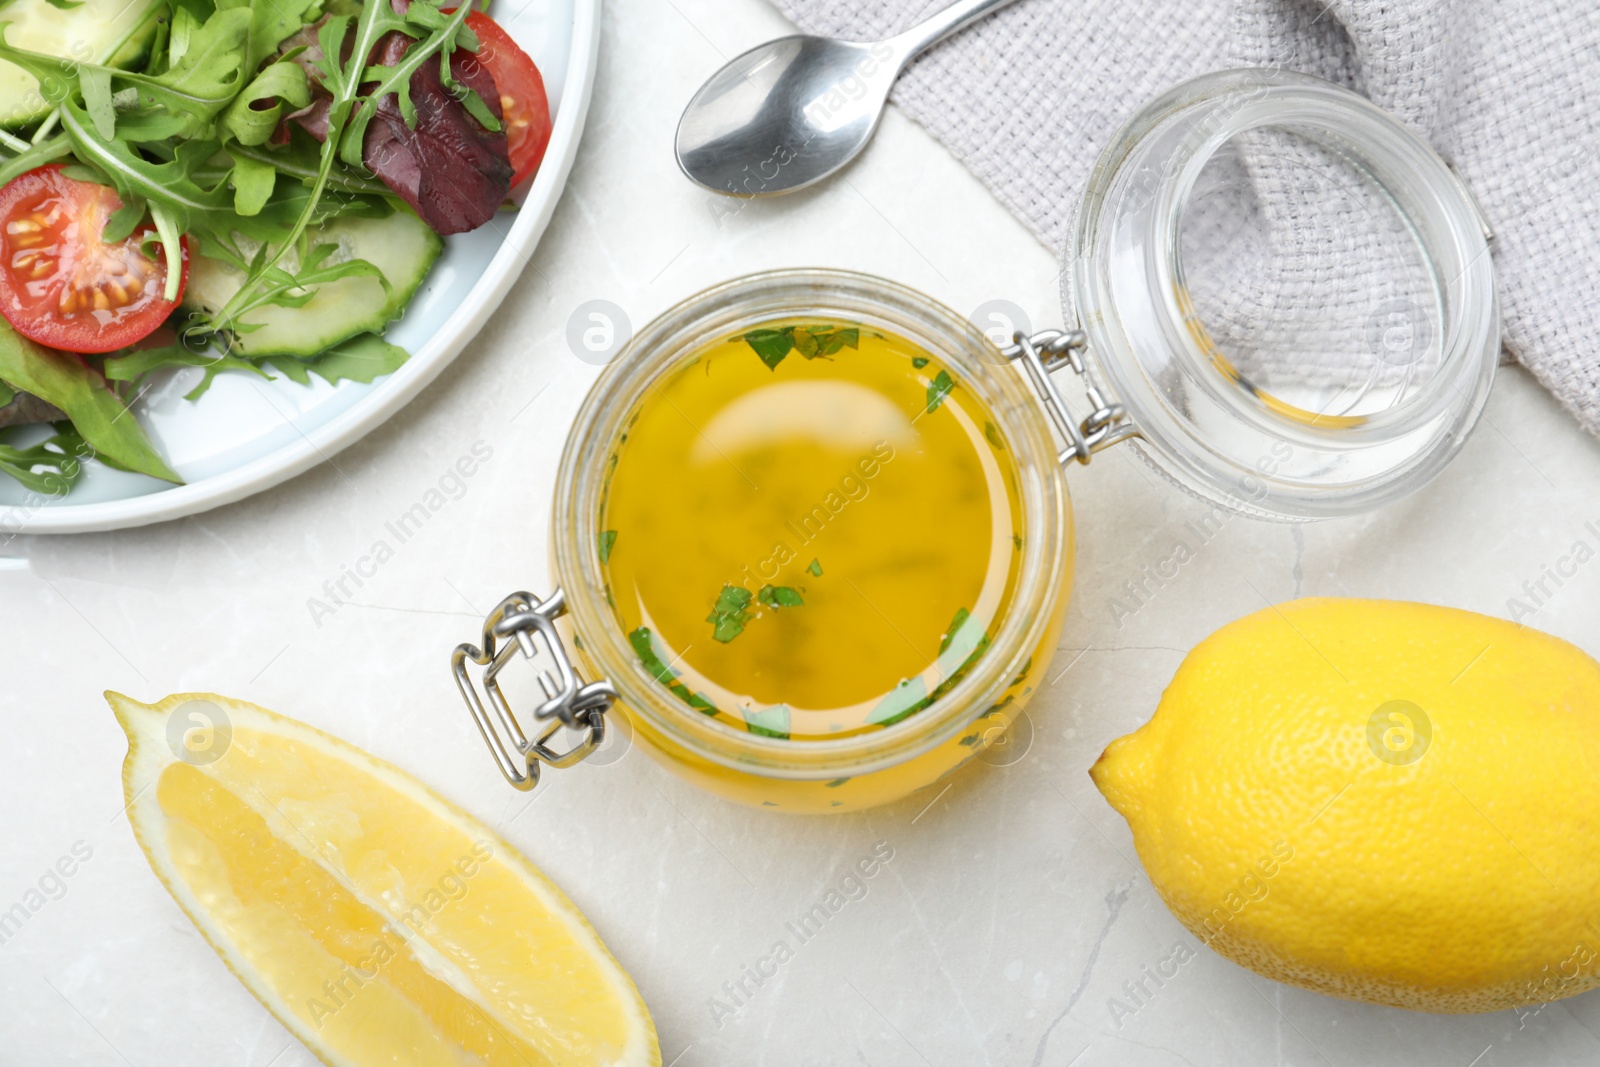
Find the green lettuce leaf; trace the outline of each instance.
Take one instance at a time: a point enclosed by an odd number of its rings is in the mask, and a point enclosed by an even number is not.
[[[182,479],[166,465],[121,399],[107,385],[105,379],[79,356],[53,351],[24,338],[0,320],[0,379],[13,389],[31,393],[64,412],[90,448],[129,469],[181,485]]]

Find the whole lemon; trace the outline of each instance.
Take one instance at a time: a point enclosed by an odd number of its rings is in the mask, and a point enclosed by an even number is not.
[[[1188,654],[1148,724],[1109,745],[1090,773],[1110,804],[1128,820],[1143,865],[1169,908],[1188,929],[1217,952],[1270,978],[1346,998],[1433,1012],[1487,1012],[1576,994],[1600,985],[1600,665],[1575,646],[1523,626],[1459,610],[1412,603],[1308,598],[1264,610],[1222,628]]]

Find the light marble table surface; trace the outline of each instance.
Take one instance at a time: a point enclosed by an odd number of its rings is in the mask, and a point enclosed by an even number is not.
[[[530,799],[502,782],[457,699],[445,662],[451,646],[477,633],[479,612],[511,589],[547,587],[547,529],[555,456],[595,370],[567,348],[568,317],[587,300],[612,300],[638,325],[702,286],[759,268],[820,264],[875,272],[919,288],[964,312],[997,298],[1022,306],[1038,327],[1060,323],[1056,260],[935,142],[893,110],[866,156],[834,183],[732,214],[681,179],[670,156],[677,111],[722,59],[788,28],[759,0],[617,0],[609,5],[595,103],[571,182],[541,247],[500,312],[431,390],[364,441],[288,485],[206,516],[112,535],[14,539],[0,548],[0,623],[7,739],[0,778],[0,909],[11,906],[74,846],[92,856],[0,951],[0,1064],[304,1066],[315,1061],[227,972],[151,874],[120,811],[123,740],[99,694],[109,687],[148,699],[188,688],[226,692],[308,720],[412,771],[505,834],[576,899],[638,984],[657,1021],[665,1064],[696,1065],[1295,1065],[1488,1067],[1600,1063],[1600,993],[1525,1012],[1443,1018],[1334,1000],[1264,980],[1203,949],[1166,911],[1136,862],[1129,832],[1085,774],[1105,743],[1145,722],[1185,651],[1217,627],[1273,601],[1311,594],[1412,598],[1497,614],[1600,522],[1600,449],[1520,370],[1502,373],[1482,424],[1452,469],[1414,499],[1365,518],[1293,528],[1231,520],[1136,613],[1113,611],[1127,582],[1164,560],[1202,509],[1116,449],[1071,474],[1079,533],[1075,598],[1053,667],[1006,754],[896,805],[842,818],[787,818],[735,806],[688,786],[638,753],[555,774]],[[315,619],[307,605],[480,440],[494,455],[448,505],[333,614]],[[894,859],[731,1016],[712,1002],[876,846]],[[1570,577],[1527,621],[1600,653],[1600,565]],[[1131,1016],[1112,1011],[1112,999],[1181,944],[1196,954]]]

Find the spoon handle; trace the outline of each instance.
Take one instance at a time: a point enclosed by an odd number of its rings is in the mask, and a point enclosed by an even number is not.
[[[902,68],[924,50],[951,34],[1015,1],[1013,0],[959,0],[948,7],[887,42],[895,50]]]

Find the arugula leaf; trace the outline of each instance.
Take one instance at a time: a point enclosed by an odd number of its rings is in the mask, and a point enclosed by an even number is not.
[[[7,474],[32,492],[53,497],[64,496],[81,476],[83,468],[81,460],[93,453],[69,422],[53,423],[54,435],[31,446],[18,447],[0,441],[0,473]]]
[[[362,9],[355,48],[350,52],[351,60],[341,75],[351,91],[351,100],[365,83],[377,82],[364,94],[371,103],[351,114],[341,136],[335,136],[330,114],[328,143],[339,142],[340,157],[351,167],[362,167],[365,132],[377,109],[374,105],[385,96],[396,94],[402,116],[407,125],[414,127],[418,118],[410,94],[410,78],[428,59],[441,54],[447,57],[456,46],[458,33],[473,5],[463,4],[425,38],[412,44],[397,64],[365,66],[365,60],[385,31],[396,30],[416,37],[407,24],[425,19],[428,5],[417,2],[408,7],[406,16],[396,16],[389,4],[368,2]],[[383,30],[372,36],[371,44],[363,48],[369,30],[380,24]],[[335,91],[336,107],[339,94]]]
[[[112,96],[110,71],[104,68],[92,67],[80,70],[79,79],[86,110],[100,135],[107,139],[115,138],[115,109]]]
[[[277,130],[282,117],[288,109],[305,107],[311,100],[311,88],[303,67],[293,61],[280,61],[266,67],[230,103],[221,118],[221,131],[238,143],[248,146],[265,145]],[[269,106],[260,106],[272,101],[277,101]]]
[[[217,151],[214,142],[186,141],[175,147],[171,160],[153,163],[125,140],[101,138],[84,112],[69,100],[60,108],[62,126],[79,161],[97,169],[125,202],[139,200],[162,206],[178,229],[187,231],[200,227],[216,230],[225,229],[232,212],[232,199],[222,181],[207,189],[196,182],[192,172]],[[166,248],[170,278],[181,275],[181,249],[175,246]]]
[[[4,382],[0,380],[0,408],[3,408],[11,404],[19,394],[12,388]]]
[[[719,642],[729,643],[740,634],[751,617],[748,609],[753,597],[751,591],[743,587],[726,584],[722,589],[706,621],[714,625],[713,638]]]
[[[118,134],[134,140],[157,140],[204,135],[212,119],[236,96],[243,83],[243,47],[251,19],[249,10],[218,11],[195,29],[193,16],[181,9],[174,21],[169,52],[172,64],[165,73],[153,76],[16,48],[3,39],[8,23],[0,23],[0,57],[33,74],[41,85],[77,81],[81,107],[70,92],[57,103],[63,120],[69,112],[92,127],[101,141],[113,141]],[[114,84],[133,89],[131,107],[120,113],[114,110]]]
[[[13,388],[34,395],[64,412],[87,443],[99,454],[138,472],[179,484],[183,480],[165,464],[121,399],[106,385],[105,379],[79,356],[53,351],[17,335],[5,322],[0,322],[0,378]]]
[[[307,24],[316,21],[318,0],[270,0],[266,2],[247,0],[217,0],[215,6],[218,11],[237,9],[247,10],[252,16],[244,49],[243,70],[254,71],[259,69],[263,61],[277,52],[282,43]]]
[[[301,360],[290,357],[271,357],[265,361],[301,385],[310,382],[307,372],[316,374],[332,385],[344,380],[368,383],[399,368],[410,357],[405,349],[387,342],[373,333],[364,333],[332,347],[317,357]]]
[[[803,600],[799,592],[791,587],[783,586],[774,586],[769,584],[763,586],[758,593],[758,599],[761,604],[774,609],[792,607],[803,606]]]
[[[931,414],[941,406],[945,399],[956,386],[946,371],[941,369],[927,388],[926,403],[926,412]]]
[[[218,10],[188,36],[185,49],[173,59],[168,71],[156,76],[128,74],[121,77],[138,89],[141,103],[145,105],[159,105],[172,116],[185,116],[188,124],[179,136],[195,136],[235,98],[252,68],[246,66],[246,52],[253,20],[249,8],[235,8],[227,10]]]
[[[749,731],[753,734],[781,739],[790,739],[791,711],[787,705],[780,704],[758,711],[744,710],[743,715]]]
[[[599,562],[603,565],[607,564],[617,539],[618,532],[614,530],[605,530],[597,533],[597,551]]]
[[[320,152],[315,142],[302,129],[291,128],[289,145],[270,148],[231,143],[226,150],[235,163],[244,157],[271,166],[284,176],[308,184],[315,181],[320,171]],[[388,198],[393,193],[382,181],[338,164],[330,171],[326,184],[327,191],[338,193],[362,194]],[[343,208],[327,214],[343,214]],[[300,195],[305,198],[305,189]]]
[[[823,571],[819,559],[814,558],[806,569],[810,573],[814,576],[822,577]]]
[[[63,158],[72,152],[72,144],[67,135],[62,133],[38,143],[0,166],[0,185],[6,184],[19,175],[28,171]],[[3,38],[3,30],[0,30],[0,38]]]
[[[273,377],[255,363],[221,352],[193,351],[181,344],[155,348],[135,350],[127,354],[106,359],[103,364],[104,376],[109,381],[138,383],[158,370],[175,367],[200,367],[205,370],[202,379],[184,398],[189,401],[197,401],[208,390],[216,374],[226,370],[248,371],[268,380]]]
[[[239,215],[248,217],[258,215],[270,199],[275,188],[278,171],[271,164],[255,159],[246,157],[235,158],[231,179],[235,190],[234,197],[235,210]]]
[[[101,236],[102,240],[108,244],[120,242],[130,237],[142,221],[148,209],[148,205],[141,200],[134,199],[112,213],[106,223]]]
[[[276,267],[260,272],[265,284],[250,301],[243,304],[238,312],[241,316],[269,304],[292,308],[303,306],[314,297],[316,287],[329,282],[351,277],[375,277],[387,293],[392,285],[378,267],[366,260],[354,259],[328,266],[320,265],[337,247],[328,243],[312,247],[300,271],[294,274]],[[383,351],[364,350],[358,354],[367,361],[386,364],[388,369],[376,373],[387,373],[405,361],[404,350],[389,344]],[[235,332],[249,332],[259,325],[235,320],[230,328]],[[267,256],[267,246],[262,246],[250,268],[255,269]],[[376,374],[363,378],[344,375],[358,381],[370,381]],[[330,349],[324,356],[333,354],[336,349]]]

